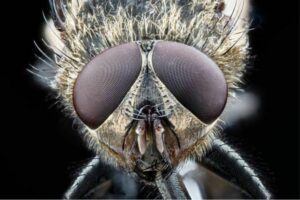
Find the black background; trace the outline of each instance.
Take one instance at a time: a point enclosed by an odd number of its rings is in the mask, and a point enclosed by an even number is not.
[[[0,147],[0,198],[60,198],[70,183],[70,175],[75,173],[77,168],[89,158],[92,154],[85,149],[79,137],[72,128],[72,120],[65,118],[56,107],[51,107],[54,101],[47,101],[48,92],[36,84],[30,74],[25,71],[29,63],[34,63],[35,59],[33,54],[37,52],[32,41],[41,39],[42,9],[47,13],[48,9],[47,0],[42,1],[6,1],[1,3],[1,67],[0,71],[1,81],[1,120]],[[299,121],[299,55],[298,46],[299,8],[296,1],[291,1],[255,0],[255,30],[250,33],[253,55],[255,55],[254,67],[246,76],[246,89],[259,94],[262,104],[255,119],[245,122],[241,121],[238,125],[227,130],[229,140],[236,144],[259,170],[277,198],[299,198]]]

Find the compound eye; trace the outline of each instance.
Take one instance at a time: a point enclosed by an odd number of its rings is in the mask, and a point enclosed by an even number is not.
[[[159,78],[176,98],[179,102],[189,110],[203,122],[209,124],[216,120],[219,117],[223,110],[227,100],[227,85],[223,74],[217,65],[209,57],[192,47],[182,44],[174,42],[167,42],[161,41],[156,44],[154,48],[152,61],[155,72]]]
[[[106,50],[97,56],[87,64],[79,75],[74,86],[73,99],[75,109],[80,119],[88,126],[93,129],[98,128],[119,105],[137,78],[141,70],[142,60],[139,48],[136,43],[128,43]]]

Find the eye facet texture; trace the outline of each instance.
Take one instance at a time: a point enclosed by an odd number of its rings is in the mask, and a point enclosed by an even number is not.
[[[73,98],[75,110],[82,121],[88,126],[93,129],[95,129],[101,125],[118,106],[136,80],[141,70],[142,62],[141,54],[136,43],[127,43],[107,50],[95,57],[91,62],[87,64],[79,75],[74,86]]]
[[[161,41],[155,45],[153,53],[153,60],[152,60],[154,69],[157,75],[160,79],[181,104],[189,110],[202,121],[208,124],[217,119],[223,110],[227,100],[227,85],[223,74],[219,68],[209,57],[192,47],[180,43]]]

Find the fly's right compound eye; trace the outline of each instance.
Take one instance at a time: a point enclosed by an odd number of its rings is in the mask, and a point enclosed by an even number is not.
[[[99,127],[119,105],[138,77],[141,70],[142,62],[141,54],[138,45],[132,42],[132,43],[123,44],[105,51],[100,54],[87,64],[79,75],[74,86],[73,99],[75,109],[80,119],[90,128],[95,129]]]

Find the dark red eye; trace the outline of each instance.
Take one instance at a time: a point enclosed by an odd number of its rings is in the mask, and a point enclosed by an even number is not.
[[[142,62],[141,54],[136,43],[128,43],[107,50],[97,56],[89,63],[85,67],[78,77],[75,84],[73,97],[75,110],[82,121],[89,127],[94,129],[100,126],[119,105],[137,78],[141,70]]]
[[[207,124],[212,122],[217,119],[223,110],[227,100],[227,85],[223,74],[219,68],[209,57],[192,47],[182,44],[174,42],[165,42],[161,41],[155,45],[153,55],[153,66],[157,75],[179,102],[189,110],[202,121]]]

